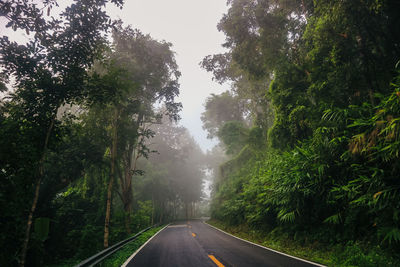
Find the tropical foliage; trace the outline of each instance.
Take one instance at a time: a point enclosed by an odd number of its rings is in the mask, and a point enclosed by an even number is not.
[[[174,219],[195,216],[194,204],[202,199],[203,154],[186,129],[176,125],[182,105],[175,100],[179,93],[179,72],[170,43],[159,41],[129,26],[125,27],[121,21],[112,21],[105,11],[109,2],[121,7],[123,1],[75,1],[57,16],[52,16],[56,1],[6,1],[0,5],[1,15],[8,21],[7,26],[17,31],[24,30],[30,37],[27,44],[19,44],[4,36],[0,40],[1,88],[2,98],[0,104],[0,201],[1,215],[0,226],[3,232],[0,238],[0,244],[3,249],[0,258],[0,266],[42,266],[66,261],[73,264],[150,225]],[[162,163],[154,158],[155,153],[172,156]]]
[[[392,1],[252,1],[228,0],[229,8],[217,27],[225,33],[227,53],[206,57],[201,64],[207,70],[213,72],[215,79],[221,82],[231,81],[231,97],[246,104],[246,110],[236,110],[244,115],[249,114],[252,119],[250,126],[242,123],[241,118],[224,121],[214,127],[218,128],[217,137],[231,158],[220,166],[219,174],[215,179],[211,211],[214,218],[231,225],[246,225],[267,232],[282,230],[290,235],[329,244],[361,241],[374,246],[380,245],[390,252],[398,251],[400,243],[400,227],[399,137],[400,78],[398,66],[400,58],[399,46],[400,42],[398,14],[393,11],[399,6]],[[205,116],[212,113],[207,101]],[[214,115],[202,120],[206,122],[218,116]],[[211,99],[221,98],[225,93]]]

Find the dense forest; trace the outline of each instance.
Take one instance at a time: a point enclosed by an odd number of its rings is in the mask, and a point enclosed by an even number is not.
[[[226,35],[226,53],[207,56],[201,63],[203,68],[213,73],[214,79],[220,83],[229,82],[232,90],[210,96],[205,103],[206,110],[202,116],[203,126],[208,132],[210,138],[217,137],[229,159],[220,165],[214,181],[211,217],[229,226],[246,226],[249,231],[255,230],[280,237],[284,236],[300,245],[313,244],[317,247],[338,244],[347,249],[348,262],[344,265],[371,266],[397,265],[383,254],[394,255],[400,251],[400,80],[400,2],[388,0],[344,0],[340,1],[282,0],[271,1],[257,0],[230,0],[228,11],[219,22],[218,29]]]
[[[182,105],[177,101],[180,91],[180,73],[171,43],[160,41],[119,20],[113,21],[107,11],[107,6],[123,7],[123,0],[77,0],[58,14],[59,5],[56,0],[12,0],[0,2],[0,15],[7,23],[6,27],[30,36],[26,44],[17,43],[6,36],[0,36],[0,219],[0,266],[49,266],[72,265],[150,225],[207,215],[204,180],[207,175],[213,174],[210,208],[211,223],[286,240],[300,247],[322,248],[343,256],[331,265],[352,266],[396,266],[400,261],[400,1],[391,0],[227,0],[228,10],[216,27],[225,34],[225,53],[206,56],[199,65],[219,83],[229,85],[231,90],[208,96],[201,119],[210,139],[217,139],[219,144],[205,154],[187,129],[178,124]]]
[[[2,99],[0,105],[0,205],[1,209],[0,266],[41,266],[59,264],[66,260],[74,264],[148,226],[181,218],[199,216],[198,204],[201,200],[205,165],[203,153],[186,128],[176,125],[182,105],[177,102],[180,75],[170,43],[158,40],[118,21],[112,21],[106,11],[106,3],[122,7],[122,0],[103,1],[87,0],[74,2],[57,17],[52,14],[59,5],[54,1],[44,1],[39,4],[34,1],[7,1],[1,3],[1,13],[8,21],[7,27],[30,35],[29,43],[19,44],[4,36],[0,40]]]

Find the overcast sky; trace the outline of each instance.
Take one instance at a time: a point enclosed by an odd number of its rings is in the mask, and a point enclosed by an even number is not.
[[[228,89],[228,85],[220,85],[212,80],[211,74],[200,68],[199,62],[207,55],[225,52],[221,45],[224,41],[224,34],[218,31],[216,27],[223,14],[227,11],[226,0],[126,0],[123,10],[111,6],[107,12],[115,19],[120,18],[127,25],[129,24],[158,40],[164,40],[173,44],[172,50],[176,52],[176,59],[182,74],[180,81],[180,95],[178,99],[183,105],[181,125],[186,126],[204,151],[211,148],[216,143],[206,138],[206,133],[202,128],[200,117],[203,111],[205,99],[212,93],[220,93]],[[5,20],[1,19],[0,35],[9,35],[11,40],[24,40],[25,33],[16,33],[9,29],[4,29]]]
[[[115,18],[121,18],[125,24],[129,24],[156,39],[171,42],[176,53],[176,57],[182,76],[180,80],[181,87],[179,101],[183,103],[182,119],[180,123],[189,130],[204,151],[211,148],[216,143],[206,139],[206,133],[202,128],[200,116],[204,109],[203,105],[207,96],[213,93],[220,93],[228,89],[227,85],[222,86],[212,80],[211,74],[200,68],[199,63],[206,55],[225,52],[221,45],[224,41],[224,34],[218,31],[216,27],[223,14],[227,11],[226,0],[127,0],[122,11],[114,7],[110,12]]]

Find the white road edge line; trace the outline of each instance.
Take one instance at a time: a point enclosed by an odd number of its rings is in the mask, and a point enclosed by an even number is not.
[[[328,267],[324,265],[323,265],[313,262],[300,258],[290,255],[284,253],[267,247],[260,245],[244,239],[238,237],[224,231],[216,227],[205,222],[202,222],[213,228],[226,234],[235,238],[251,244],[262,248],[279,254],[304,262],[312,264],[319,267]]]
[[[125,261],[121,267],[126,267],[129,262],[138,254],[143,247],[144,247],[156,236],[167,227],[171,224],[169,224],[167,225],[163,228],[161,229],[156,233],[149,239],[138,249],[136,250],[134,254],[133,254]]]

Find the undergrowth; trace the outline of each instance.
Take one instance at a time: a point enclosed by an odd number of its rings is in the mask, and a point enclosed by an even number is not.
[[[269,232],[265,231],[255,230],[244,224],[236,226],[230,226],[220,221],[215,220],[211,220],[207,222],[214,226],[241,238],[261,245],[287,254],[329,266],[345,267],[357,266],[364,267],[387,266],[400,266],[400,258],[394,256],[385,251],[379,246],[366,243],[351,241],[341,244],[327,244],[319,242],[311,237],[304,242],[304,238],[300,238],[301,233],[293,237],[283,231],[283,229],[277,228]]]
[[[153,228],[145,232],[133,241],[128,244],[105,260],[96,266],[103,267],[120,266],[138,249],[149,239],[161,229],[165,226],[161,226],[159,227]]]

